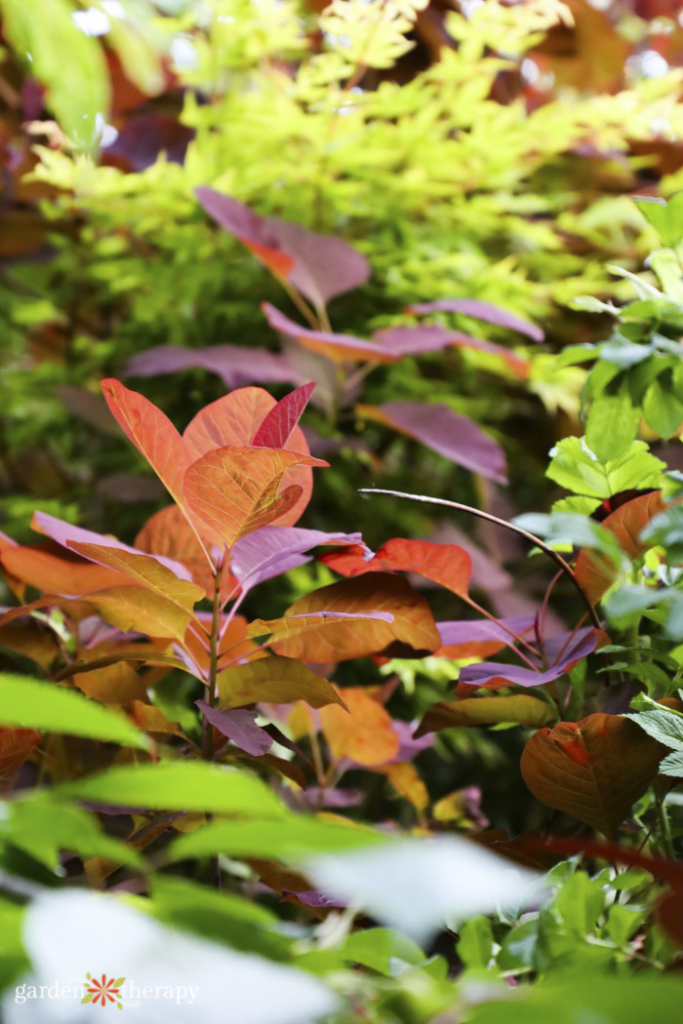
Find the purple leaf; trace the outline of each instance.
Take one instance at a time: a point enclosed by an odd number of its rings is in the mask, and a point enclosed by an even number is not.
[[[253,446],[284,449],[292,432],[297,425],[315,387],[316,383],[309,383],[292,391],[277,403],[266,416],[257,431],[252,442]]]
[[[409,307],[407,312],[418,315],[424,315],[437,312],[456,313],[484,321],[493,325],[513,330],[523,334],[537,342],[543,341],[544,333],[539,327],[521,318],[490,303],[472,299],[446,299],[433,302],[418,304]]]
[[[128,376],[153,376],[173,373],[189,368],[199,367],[220,376],[229,391],[253,383],[300,383],[301,375],[288,361],[285,355],[272,353],[266,349],[223,345],[202,349],[190,349],[179,346],[160,346],[134,356],[127,362],[124,373]]]
[[[399,736],[400,745],[396,754],[387,764],[411,761],[420,753],[432,745],[434,738],[433,734],[415,738],[413,734],[416,724],[394,719],[391,730]]]
[[[115,139],[108,145],[103,147],[103,163],[112,163],[129,172],[141,172],[155,163],[161,152],[165,153],[165,161],[183,165],[188,145],[195,135],[194,130],[179,123],[175,117],[160,113],[130,116],[120,126]]]
[[[254,723],[257,716],[257,711],[243,709],[223,711],[213,708],[203,700],[198,700],[194,703],[201,711],[205,719],[223,735],[232,741],[241,749],[254,756],[260,756],[268,752],[272,745],[272,739],[264,730]]]
[[[47,536],[66,549],[72,551],[68,542],[87,543],[101,545],[139,555],[154,559],[168,568],[177,576],[183,580],[192,581],[192,576],[188,569],[179,562],[161,555],[152,555],[129,546],[112,537],[104,535],[75,526],[43,512],[35,511],[32,522],[36,530]],[[93,557],[87,560],[97,562]]]
[[[528,363],[503,346],[439,326],[401,326],[378,331],[373,336],[374,342],[393,356],[400,357],[408,355],[417,355],[442,349],[450,346],[471,348],[490,353],[503,358],[514,372],[524,377],[528,371]]]
[[[393,362],[400,358],[384,348],[356,337],[305,328],[291,320],[270,303],[264,302],[261,307],[271,327],[275,330],[328,357],[337,361],[364,360],[383,362]]]
[[[459,684],[480,687],[488,685],[502,686],[507,684],[528,687],[538,686],[553,681],[563,675],[595,649],[597,639],[595,630],[591,627],[577,631],[571,641],[567,638],[572,634],[566,634],[547,642],[546,651],[550,656],[555,655],[556,659],[545,671],[509,664],[486,662],[467,666],[460,670]]]
[[[361,534],[330,533],[296,527],[265,526],[237,541],[233,547],[231,567],[241,584],[250,588],[265,580],[281,574],[309,560],[303,554],[320,545],[331,544],[362,544]]]
[[[316,306],[322,307],[331,299],[363,284],[369,277],[370,269],[366,258],[341,239],[312,232],[297,224],[274,217],[263,217],[233,198],[208,187],[200,187],[194,191],[200,203],[209,215],[222,227],[241,241],[279,277],[285,277]]]
[[[507,483],[505,457],[501,446],[469,419],[457,414],[445,405],[413,402],[393,402],[378,406],[358,406],[359,412],[387,424],[419,441],[427,447],[453,462],[483,476],[503,483]]]
[[[288,890],[282,890],[282,896],[286,899],[290,899],[295,898],[308,906],[319,908],[330,908],[341,909],[346,905],[335,896],[318,890],[304,890],[300,891]]]
[[[499,641],[511,645],[514,640],[504,627],[518,635],[522,635],[532,628],[534,620],[533,616],[525,616],[516,618],[502,619],[498,622],[483,620],[446,621],[437,623],[437,629],[444,647],[475,642]]]

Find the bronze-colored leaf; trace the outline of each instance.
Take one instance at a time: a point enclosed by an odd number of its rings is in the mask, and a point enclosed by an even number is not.
[[[630,720],[616,715],[594,713],[577,723],[561,722],[552,728],[540,730],[529,739],[523,751],[520,765],[523,778],[532,793],[542,802],[594,827],[607,835],[614,833],[629,812],[634,802],[642,796],[656,776],[659,762],[667,751]]]
[[[379,613],[392,616],[393,621],[369,618],[331,619],[320,629],[311,629],[271,645],[277,653],[301,660],[326,663],[385,653],[391,656],[414,657],[435,651],[441,643],[431,611],[425,599],[412,588],[404,578],[384,573],[372,573],[332,584],[306,595],[287,610],[286,617],[339,612],[357,614]]]

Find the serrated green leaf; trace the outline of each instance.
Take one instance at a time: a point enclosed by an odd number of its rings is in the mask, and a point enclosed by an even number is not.
[[[568,437],[559,442],[551,452],[552,460],[546,474],[551,479],[576,494],[603,499],[625,490],[636,488],[656,487],[660,484],[666,465],[650,453],[646,444],[641,441],[633,441],[628,449],[616,459],[603,462],[592,452],[580,437]]]
[[[616,459],[628,450],[637,433],[641,415],[640,410],[633,406],[626,386],[622,385],[615,394],[604,393],[592,401],[586,424],[586,442],[588,446],[603,464]]]

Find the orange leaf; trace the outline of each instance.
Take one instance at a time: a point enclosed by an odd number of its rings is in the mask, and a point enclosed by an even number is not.
[[[363,549],[358,545],[349,546],[339,553],[335,552],[323,556],[321,560],[331,568],[345,576],[356,576],[368,572],[404,571],[417,573],[463,597],[467,596],[472,569],[471,556],[460,546],[396,538],[385,543],[369,561],[364,558]]]
[[[259,429],[265,418],[277,405],[276,400],[264,389],[256,387],[247,387],[236,390],[203,408],[190,423],[183,434],[183,440],[192,462],[215,449],[230,445],[238,447],[252,446]],[[309,502],[312,492],[312,469],[306,465],[293,465],[285,474],[283,486],[299,485],[303,490],[297,503],[281,518],[281,525],[292,525],[298,521]],[[301,428],[295,426],[284,448],[304,454],[309,454],[309,448]]]
[[[12,575],[40,591],[68,596],[81,596],[109,587],[129,582],[125,575],[93,564],[62,551],[60,555],[50,552],[51,544],[9,548],[2,553],[2,563]]]
[[[136,699],[129,711],[129,717],[138,727],[149,733],[157,733],[183,736],[182,731],[178,725],[170,721],[161,709],[148,703]]]
[[[29,758],[40,737],[37,731],[30,729],[22,729],[0,728],[0,789],[11,785],[22,764]]]
[[[8,648],[35,662],[47,674],[56,660],[61,657],[61,650],[53,633],[45,630],[43,626],[33,620],[25,624],[17,625],[7,625],[0,627],[0,647]]]
[[[144,633],[151,637],[172,638],[182,642],[192,616],[191,612],[187,611],[165,597],[147,589],[131,585],[111,588],[89,596],[89,600],[98,610],[106,622],[125,633],[135,631]]]
[[[152,515],[137,535],[134,542],[135,547],[150,554],[165,556],[181,563],[189,570],[195,583],[202,588],[209,599],[213,597],[213,575],[202,546],[184,514],[177,505],[171,505]],[[225,565],[222,574],[222,589],[227,593],[232,590],[236,581]]]
[[[560,722],[551,729],[541,729],[529,739],[523,751],[520,765],[523,778],[532,793],[542,802],[594,827],[608,835],[614,833],[629,812],[634,802],[641,797],[656,776],[659,762],[666,751],[634,723],[620,716],[595,712],[577,723]]]
[[[654,491],[634,498],[622,505],[604,519],[600,525],[615,536],[624,552],[632,559],[636,559],[647,550],[647,545],[640,542],[638,537],[654,516],[666,508],[659,491]],[[618,576],[618,570],[610,560],[594,551],[581,551],[576,564],[575,574],[593,604],[598,601]]]
[[[287,610],[286,617],[334,612],[351,613],[358,615],[378,612],[393,615],[393,621],[369,618],[329,619],[322,628],[309,629],[291,637],[271,644],[277,653],[304,661],[333,662],[382,653],[400,657],[418,656],[418,652],[431,653],[440,646],[440,638],[429,606],[423,597],[415,591],[404,578],[382,573],[373,574],[341,581],[319,589],[303,597]]]
[[[191,463],[191,458],[179,433],[162,411],[142,395],[126,388],[118,380],[111,378],[102,381],[101,385],[103,394],[112,414],[123,431],[151,466],[176,502],[182,506],[184,499],[183,478]]]
[[[205,596],[205,592],[195,584],[177,577],[175,573],[152,557],[142,554],[136,554],[120,549],[94,544],[70,541],[69,547],[90,560],[101,563],[123,573],[131,580],[167,598],[186,610],[191,611],[194,605]]]
[[[188,470],[185,477],[185,492],[187,505],[231,547],[239,538],[282,517],[296,505],[302,493],[298,485],[287,486],[279,495],[278,490],[287,469],[294,465],[325,466],[329,464],[309,456],[283,449],[229,446],[209,452],[196,461]]]
[[[400,744],[398,734],[393,731],[391,718],[387,711],[361,688],[347,688],[339,691],[349,711],[335,705],[329,705],[320,710],[322,730],[333,756],[337,760],[348,758],[366,767],[382,765],[396,756]]]
[[[107,705],[121,705],[130,703],[136,700],[147,700],[147,691],[144,681],[126,661],[120,661],[114,664],[74,675],[73,682],[86,696]]]

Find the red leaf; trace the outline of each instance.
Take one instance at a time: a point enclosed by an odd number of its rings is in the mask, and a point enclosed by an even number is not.
[[[183,434],[183,440],[193,461],[213,450],[229,445],[238,447],[253,446],[255,437],[268,414],[277,406],[276,400],[265,390],[257,387],[246,387],[234,391],[201,410],[190,423]],[[283,480],[283,487],[296,486],[301,487],[301,497],[289,512],[281,517],[280,525],[292,526],[300,518],[310,499],[312,492],[312,471],[309,465],[297,464],[288,469]],[[309,454],[309,448],[304,435],[299,427],[295,426],[284,449]]]
[[[317,384],[309,383],[292,391],[277,403],[266,416],[253,439],[253,445],[257,447],[280,448],[285,448]]]
[[[472,567],[470,555],[458,546],[396,538],[385,543],[371,559],[367,559],[365,550],[358,545],[349,546],[342,552],[324,555],[321,560],[331,568],[345,576],[357,576],[367,572],[405,571],[419,574],[463,597],[467,597]]]

